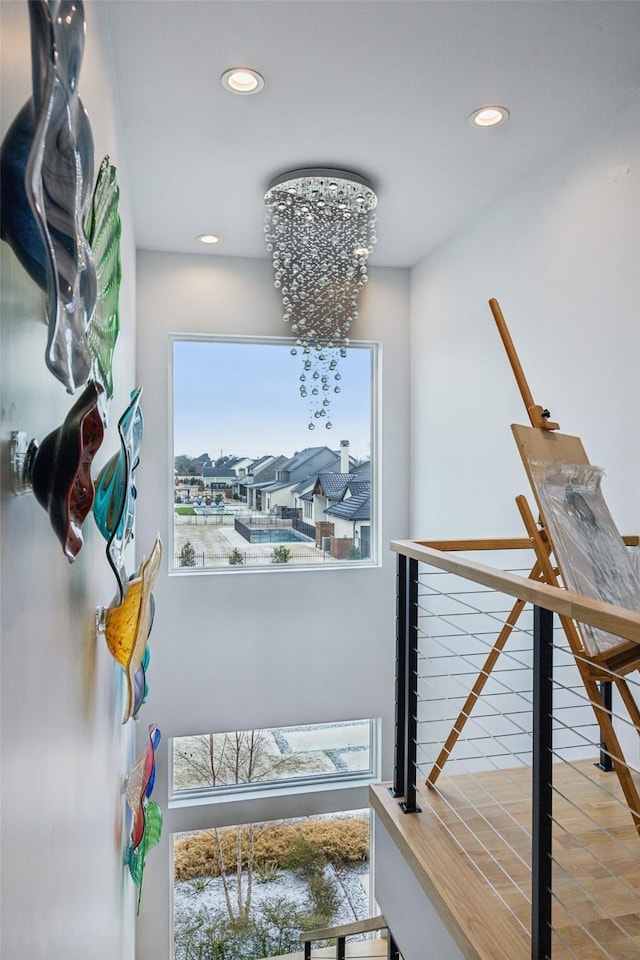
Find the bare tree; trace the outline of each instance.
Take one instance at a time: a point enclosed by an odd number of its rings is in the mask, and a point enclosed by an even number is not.
[[[174,780],[176,787],[191,786],[218,786],[247,783],[278,778],[284,773],[298,773],[304,762],[296,755],[282,755],[268,748],[273,741],[269,730],[250,730],[221,734],[211,734],[182,738],[174,741]],[[244,824],[227,830],[236,829],[234,868],[231,868],[222,843],[222,832],[217,828],[207,831],[214,841],[229,920],[242,921],[250,917],[255,859],[255,841],[257,833],[255,824]],[[235,906],[229,876],[233,870],[236,876]]]
[[[247,783],[264,780],[277,779],[285,773],[294,774],[300,771],[304,764],[300,757],[294,754],[280,754],[269,748],[272,738],[269,730],[250,730],[219,734],[208,734],[191,737],[180,738],[174,742],[174,781],[177,788],[199,786],[220,786]]]

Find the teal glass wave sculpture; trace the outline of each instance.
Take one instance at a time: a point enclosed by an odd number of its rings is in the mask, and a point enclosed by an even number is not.
[[[112,368],[114,351],[119,332],[119,292],[122,273],[120,255],[121,221],[119,213],[119,190],[116,170],[107,155],[101,164],[85,228],[93,252],[97,281],[97,295],[94,313],[90,320],[87,332],[87,339],[93,359],[93,376],[103,385],[105,405],[103,416],[106,424],[108,403],[113,396],[113,379]]]
[[[29,9],[32,55],[32,97],[18,114],[3,141],[1,153],[3,196],[0,230],[2,238],[9,243],[27,272],[47,294],[48,339],[45,357],[48,368],[72,393],[90,377],[92,359],[85,333],[96,303],[97,285],[92,251],[82,226],[89,206],[94,160],[93,138],[88,117],[78,95],[78,81],[84,50],[85,24],[83,0],[30,0]]]
[[[48,513],[53,528],[69,561],[73,561],[83,545],[82,525],[92,506],[94,498],[94,486],[90,472],[93,459],[103,440],[104,427],[98,408],[98,399],[103,387],[91,380],[67,415],[62,425],[50,433],[39,445],[31,462],[30,481],[35,497]]]
[[[136,760],[127,779],[126,797],[132,814],[131,842],[127,851],[127,861],[131,877],[138,890],[137,909],[139,913],[143,877],[146,855],[149,849],[158,844],[161,836],[162,816],[159,806],[149,799],[155,782],[155,754],[162,734],[155,724],[149,724],[148,729],[148,738],[145,750]]]
[[[136,491],[134,483],[134,473],[139,461],[139,451],[143,434],[143,419],[139,401],[143,390],[141,386],[131,394],[131,401],[117,425],[121,443],[120,450],[108,461],[98,475],[93,508],[95,522],[107,543],[107,557],[118,584],[118,602],[122,602],[126,591],[128,578],[125,562],[125,550],[133,535]]]

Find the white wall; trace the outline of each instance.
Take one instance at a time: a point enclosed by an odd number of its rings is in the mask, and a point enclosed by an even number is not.
[[[580,435],[592,462],[606,467],[605,496],[622,532],[640,533],[639,308],[640,200],[640,127],[635,104],[497,202],[468,229],[416,266],[411,272],[411,534],[413,538],[523,536],[513,498],[528,486],[509,426],[529,422],[486,301],[493,296],[500,300],[535,401],[549,408],[565,433]],[[376,896],[406,956],[426,957],[420,937],[425,935],[397,893],[398,869],[391,841],[377,823]],[[638,766],[637,736],[621,734],[629,761]],[[458,956],[457,948],[443,944],[437,956]]]
[[[522,536],[523,530],[513,497],[530,491],[509,425],[529,422],[487,302],[493,296],[500,302],[535,401],[548,408],[565,433],[580,436],[591,462],[606,469],[603,491],[621,533],[640,533],[640,316],[640,122],[635,102],[493,205],[482,218],[411,271],[412,537]],[[626,756],[637,767],[640,761],[637,736],[625,725],[619,732]]]
[[[0,246],[1,290],[1,413],[2,465],[0,501],[2,706],[2,930],[0,953],[9,960],[130,960],[133,956],[134,888],[121,867],[121,839],[126,827],[120,779],[133,749],[130,724],[123,731],[119,670],[110,658],[102,639],[95,640],[95,608],[112,600],[115,583],[104,554],[104,544],[90,516],[84,524],[85,544],[73,565],[68,565],[46,515],[32,495],[14,496],[9,479],[9,432],[18,429],[41,439],[62,422],[73,400],[45,368],[46,327],[43,321],[43,297],[4,242]],[[124,227],[122,245],[124,279],[121,290],[122,333],[116,354],[116,411],[126,405],[133,380],[135,258],[127,186],[112,88],[112,67],[102,4],[86,3],[87,41],[79,88],[92,124],[97,162],[108,152],[119,169]],[[0,8],[2,44],[1,108],[2,136],[31,92],[30,44],[27,3],[2,1]],[[95,463],[97,469],[116,448],[115,416]]]
[[[490,297],[499,299],[536,402],[548,407],[564,432],[580,436],[592,463],[605,467],[604,493],[622,533],[640,532],[640,425],[639,414],[640,298],[640,159],[638,111],[634,104],[494,205],[475,224],[413,269],[411,287],[412,535],[420,537],[521,535],[521,522],[513,502],[515,495],[529,491],[509,424],[529,422],[487,303]]]
[[[283,336],[282,310],[269,261],[138,252],[138,380],[144,387],[145,436],[138,474],[137,550],[147,553],[157,530],[167,549],[154,592],[157,608],[152,636],[148,710],[162,730],[164,746],[157,756],[158,778],[154,794],[164,805],[167,790],[166,745],[171,736],[216,731],[370,717],[383,717],[384,776],[392,775],[395,633],[395,558],[386,547],[389,540],[408,533],[408,270],[371,269],[354,338],[382,341],[382,567],[369,569],[168,575],[171,463],[169,430],[168,333]],[[139,960],[169,956],[169,837],[172,832],[238,816],[274,816],[275,807],[267,803],[232,813],[218,809],[167,810],[162,846],[149,857],[138,939]],[[290,816],[328,807],[328,797],[316,796],[278,807],[278,815]],[[366,790],[345,799],[345,806],[366,805]]]

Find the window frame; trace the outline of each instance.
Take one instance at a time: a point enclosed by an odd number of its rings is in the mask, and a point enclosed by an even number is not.
[[[378,568],[382,565],[381,478],[382,473],[381,422],[382,342],[371,340],[352,340],[348,348],[369,350],[370,359],[370,410],[371,414],[370,433],[370,557],[365,559],[339,560],[323,556],[323,562],[299,563],[272,563],[267,560],[264,564],[248,565],[243,564],[205,567],[182,567],[176,564],[175,514],[173,501],[175,458],[178,454],[174,448],[175,438],[174,413],[174,345],[178,342],[196,342],[246,344],[259,344],[292,347],[297,343],[294,338],[245,335],[238,336],[194,333],[170,333],[168,354],[169,366],[168,382],[169,424],[169,467],[170,487],[168,491],[168,530],[169,548],[166,552],[169,576],[204,576],[215,574],[289,573],[298,571],[313,572],[371,568]]]
[[[168,775],[169,807],[182,807],[215,802],[219,800],[231,800],[236,801],[360,787],[379,782],[381,777],[381,760],[380,739],[381,717],[357,720],[329,721],[324,723],[292,725],[259,729],[272,730],[287,730],[294,726],[307,727],[318,727],[365,722],[369,723],[369,766],[366,770],[348,771],[335,771],[269,780],[258,780],[249,782],[176,789],[174,785],[174,741],[180,737],[169,738],[168,747]],[[213,734],[232,734],[237,731],[212,731]]]

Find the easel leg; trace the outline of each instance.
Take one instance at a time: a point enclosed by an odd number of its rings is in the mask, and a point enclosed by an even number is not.
[[[604,740],[613,763],[623,793],[631,814],[635,827],[640,835],[640,798],[630,771],[625,761],[623,752],[614,729],[610,713],[606,709],[596,682],[584,674],[584,668],[577,662],[586,691],[592,706]]]
[[[630,718],[636,729],[636,731],[640,736],[640,710],[630,689],[626,681],[623,677],[614,677],[613,679],[620,694],[622,700],[628,711]]]
[[[442,749],[430,771],[425,784],[430,787],[434,786],[460,735],[503,649],[525,606],[525,602],[518,599],[513,606],[498,637],[495,642],[452,728]],[[529,575],[529,579],[540,579],[540,568],[537,562]]]

